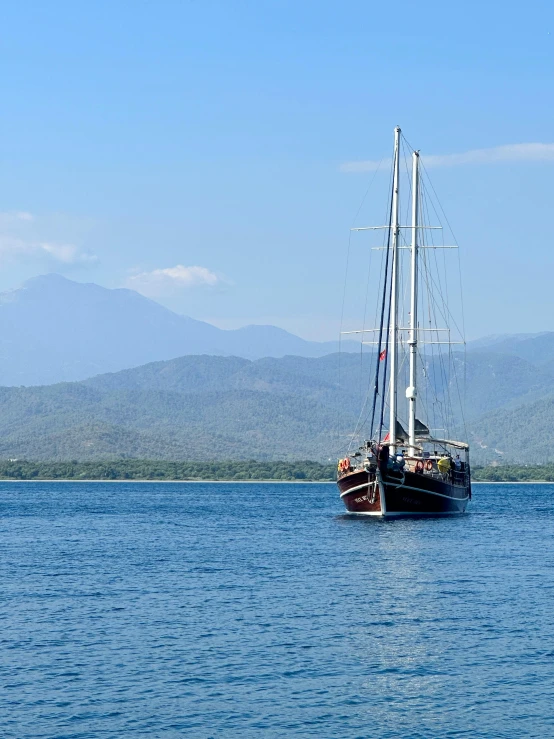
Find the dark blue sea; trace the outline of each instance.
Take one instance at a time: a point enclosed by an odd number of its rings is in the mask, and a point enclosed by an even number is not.
[[[1,738],[250,737],[505,738],[554,737],[554,485],[478,485],[468,514],[458,518],[384,521],[346,517],[333,484],[0,483],[0,734]]]

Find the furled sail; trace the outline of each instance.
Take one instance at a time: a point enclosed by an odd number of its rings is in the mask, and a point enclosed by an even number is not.
[[[430,431],[428,427],[416,418],[415,421],[415,433],[416,437],[426,436],[430,434]]]
[[[396,420],[395,430],[396,442],[403,444],[408,442],[409,438],[408,434],[398,420]],[[390,441],[390,433],[388,432],[384,438],[382,442],[386,443]]]
[[[407,443],[409,439],[409,435],[398,420],[396,420],[396,440],[400,443]]]

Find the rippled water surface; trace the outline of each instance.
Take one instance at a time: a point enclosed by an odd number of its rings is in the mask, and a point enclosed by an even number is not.
[[[345,517],[333,484],[238,484],[0,483],[1,590],[0,595],[0,736],[5,737],[292,737],[507,737],[554,737],[554,485],[477,485],[469,514],[453,519],[379,521]]]

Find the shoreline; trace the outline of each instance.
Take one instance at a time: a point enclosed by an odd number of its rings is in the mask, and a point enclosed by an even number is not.
[[[177,484],[333,484],[337,482],[333,480],[283,480],[279,479],[247,480],[217,480],[209,479],[203,480],[199,479],[179,480],[157,479],[108,479],[92,478],[88,479],[68,478],[30,478],[26,479],[16,478],[0,478],[0,482],[35,483],[119,483],[147,483],[158,484],[162,483]],[[494,481],[472,480],[472,485],[518,485],[537,484],[554,485],[554,481],[539,480],[511,481]]]
[[[489,481],[482,480],[478,481],[472,481],[472,485],[477,484],[488,484],[486,485],[503,484],[505,485],[510,484],[515,484],[519,485],[528,484],[549,484],[554,485],[554,481],[538,480],[512,481]]]
[[[148,479],[101,479],[97,478],[89,479],[65,478],[48,478],[44,479],[40,478],[25,479],[17,478],[0,478],[0,483],[5,482],[19,482],[23,483],[34,482],[73,482],[78,483],[82,482],[111,483],[145,483],[200,484],[204,483],[215,484],[248,484],[252,483],[259,484],[273,484],[277,483],[284,484],[335,484],[335,481],[323,480],[281,480],[277,479],[251,480],[202,480],[198,479],[184,480]]]

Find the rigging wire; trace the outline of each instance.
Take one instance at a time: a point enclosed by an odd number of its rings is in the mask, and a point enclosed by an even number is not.
[[[389,266],[392,214],[392,198],[391,196],[388,220],[389,222],[386,231],[386,238],[387,244],[385,252],[386,255],[383,282],[383,287],[376,357],[375,358],[376,365],[374,379],[374,389],[371,414],[370,431],[372,437],[374,424],[377,398],[379,394],[379,374],[381,358],[384,315],[386,303]],[[350,443],[351,445],[355,437],[360,431],[368,416],[362,422],[362,418],[365,407],[365,402],[357,422],[354,436]],[[385,361],[388,355],[388,348],[385,355]],[[385,377],[386,375],[386,361],[385,363]],[[390,304],[389,306],[389,315],[390,313]]]
[[[342,293],[342,301],[340,318],[338,372],[338,387],[342,388],[342,378],[341,374],[342,364],[342,331],[344,324],[344,308],[346,300],[346,290],[348,283],[348,268],[350,261],[350,251],[352,244],[352,230],[348,230],[348,247],[346,255],[346,264],[344,272],[344,283]],[[382,157],[371,179],[353,219],[352,220],[352,226],[356,223],[356,219],[360,214],[370,190],[381,167],[384,157]],[[341,414],[341,404],[339,403],[337,409],[337,444],[340,444]]]
[[[446,313],[439,268],[436,254],[436,250],[433,249],[427,260],[427,265],[434,269],[435,274],[437,275],[438,293],[442,301],[442,307],[435,298],[433,291],[429,290],[431,300],[430,311],[435,330],[437,346],[436,359],[434,349],[432,353],[434,360],[434,364],[438,364],[440,383],[442,389],[442,401],[439,400],[437,394],[437,406],[440,411],[440,421],[444,426],[445,432],[448,433],[449,423],[448,418],[451,413],[451,409],[452,405],[449,390],[448,379],[437,323],[437,311],[444,317]],[[426,218],[429,218],[428,206],[425,188],[423,188],[423,208]],[[434,366],[433,370],[436,378],[437,371]],[[433,241],[433,235],[429,238]]]
[[[369,398],[370,389],[369,384],[371,375],[368,373],[368,385],[366,395],[360,411],[354,432],[351,436],[348,446],[348,452],[361,432],[363,426],[367,420],[368,414],[362,420]],[[388,244],[390,233],[390,223],[389,228],[385,230],[383,237],[383,245],[387,244],[381,259],[381,266],[377,294],[380,292],[381,278],[383,278],[383,294],[385,293],[386,287],[388,264]],[[385,222],[392,206],[392,193],[386,209],[384,218]],[[391,193],[393,177],[393,168],[391,168],[389,175],[389,186],[388,191]],[[376,301],[375,322],[376,324],[379,311],[379,301]],[[363,340],[364,334],[362,331],[361,338],[361,357],[363,349]],[[385,273],[383,277],[383,261],[385,265]],[[372,429],[370,429],[370,436],[373,434]],[[365,288],[369,290],[369,284]],[[364,325],[365,323],[365,314],[364,316]]]
[[[420,398],[421,409],[437,430],[440,422],[446,433],[456,418],[451,390],[454,379],[466,435],[462,397],[458,381],[456,357],[448,340],[448,350],[443,350],[437,319],[442,318],[448,326],[452,321],[461,338],[465,339],[465,320],[462,297],[462,331],[452,313],[450,283],[445,254],[439,255],[433,249],[421,249],[418,270],[424,289],[418,296],[422,318],[426,315],[431,346],[422,350],[426,340],[418,341],[416,366],[421,366],[425,388]],[[366,392],[355,429],[349,440],[349,449],[361,433],[371,415],[369,431],[371,437],[381,441],[387,400],[387,387],[391,383],[388,361],[392,314],[392,269],[391,265],[392,239],[392,185],[388,190],[391,196],[388,205],[388,223],[383,240],[384,251],[380,261],[378,286],[383,288],[380,300],[376,301],[375,326],[379,317],[377,347],[371,407],[369,412],[370,372]],[[406,261],[400,249],[396,254],[399,284],[398,319],[398,377],[406,380],[408,354],[405,339],[405,318],[410,315],[411,304],[407,296],[408,285],[401,264]],[[425,176],[420,179],[420,203],[422,223],[429,224],[429,216],[432,210],[441,224],[441,219],[435,205],[435,198],[453,237],[452,229],[425,169],[421,163]],[[362,378],[364,358],[364,339],[368,314],[368,305],[372,271],[372,260],[370,252],[365,289],[364,308],[360,352],[360,393],[362,397]],[[397,156],[404,157],[404,165],[410,196],[407,201],[399,202],[399,211],[402,215],[402,204],[408,215],[413,185],[410,175],[406,147],[413,148],[402,134]],[[350,234],[341,313],[341,337],[339,341],[339,386],[342,387],[341,363],[342,333],[350,263],[352,259],[352,240]],[[423,229],[419,232],[418,239],[421,246],[435,246],[434,234]],[[359,214],[381,164],[381,160],[355,216],[354,222]],[[410,246],[402,228],[398,234],[398,246]],[[458,251],[458,267],[461,291],[462,286],[460,256]],[[467,364],[464,352],[464,393]],[[418,336],[421,326],[418,319],[415,329]],[[380,357],[384,345],[387,350],[382,361]],[[376,414],[380,423],[376,429]],[[393,156],[392,180],[395,163]],[[403,412],[398,414],[403,419]]]
[[[430,329],[436,321],[437,313],[441,315],[447,324],[453,323],[464,343],[464,357],[463,361],[464,377],[464,398],[467,391],[467,384],[466,380],[467,366],[465,339],[465,319],[460,254],[457,254],[462,323],[462,331],[459,327],[450,307],[449,275],[446,265],[446,256],[443,252],[444,291],[437,258],[426,254],[427,250],[422,250],[418,273],[422,276],[427,292],[427,312]],[[444,402],[440,401],[430,380],[430,375],[426,368],[429,356],[422,353],[419,344],[417,353],[425,381],[425,391],[420,397],[422,408],[430,419],[431,415],[426,396],[432,393],[435,397],[432,403],[434,424],[437,422],[436,412],[440,410],[441,422],[445,423],[454,416],[449,377],[453,377],[457,392],[465,433],[467,437],[463,407],[455,356],[452,350],[452,345],[449,341],[448,356],[449,371],[446,370],[444,355],[439,343],[436,355],[433,344],[430,352],[432,364],[430,368],[436,380],[438,370],[443,388]],[[435,206],[435,199],[454,240],[457,244],[453,230],[422,161],[420,160],[421,167],[424,171],[420,184],[423,204],[422,211],[428,215],[423,220],[428,223],[429,203],[440,224],[441,219]],[[435,297],[431,286],[435,286],[440,297],[440,304]],[[429,182],[434,198],[426,190],[425,182]],[[426,231],[422,230],[420,243],[425,244]],[[436,279],[432,276],[433,270],[431,264],[434,260]],[[402,134],[403,141],[412,148],[406,137]],[[430,242],[434,245],[433,232],[430,232]],[[437,342],[440,341],[437,330]],[[422,293],[421,298],[423,304],[424,298]],[[416,329],[419,330],[419,321]]]
[[[346,296],[346,292],[351,246],[351,240],[352,232],[349,231],[347,254],[345,268],[345,274],[342,300],[340,326],[339,339],[338,364],[338,386],[340,390],[342,387],[342,378],[341,374],[342,366],[342,335],[344,316],[344,312]],[[337,404],[337,443],[340,444],[341,424],[342,416],[341,418],[342,403]]]
[[[458,274],[459,280],[460,302],[462,329],[461,331],[455,322],[456,327],[463,341],[463,392],[460,391],[457,372],[454,372],[454,375],[460,402],[461,414],[465,437],[468,439],[468,434],[464,410],[465,402],[467,395],[467,358],[466,335],[465,312],[462,274],[460,253],[457,249]],[[432,190],[437,203],[456,245],[458,242],[448,218],[431,180],[425,169],[426,178]],[[430,201],[438,218],[439,217],[434,205],[433,201]]]
[[[448,374],[453,378],[458,398],[461,419],[464,429],[464,433],[467,439],[467,430],[464,411],[464,404],[457,371],[455,358],[451,342],[449,345],[449,366],[450,370]],[[438,291],[443,303],[441,311],[436,302],[436,306],[448,324],[448,317],[450,317],[463,341],[464,333],[459,328],[450,308],[448,299],[450,294],[447,286],[446,289],[446,300],[443,293],[440,278],[440,271],[437,264],[437,271],[439,287]],[[445,382],[447,383],[448,395],[449,416],[452,422],[456,422],[456,415],[454,412],[454,406],[450,392],[450,382],[446,378],[446,370],[444,370],[445,374]],[[430,202],[440,223],[440,217],[435,208],[431,198],[428,197],[426,188],[424,188],[425,196],[425,203]],[[448,275],[446,267],[446,261],[444,257],[443,262],[445,274],[445,285],[448,286]],[[465,355],[465,340],[464,343],[464,373],[466,368]],[[436,285],[434,279],[430,276],[431,282]],[[458,267],[460,266],[459,253],[458,254]]]
[[[345,271],[342,300],[339,336],[338,345],[338,387],[342,388],[342,334],[344,322],[344,314],[346,297],[346,293],[348,281],[348,272],[350,260],[352,235],[351,228],[349,234]],[[359,214],[363,206],[382,164],[384,157],[382,157],[373,175],[363,196],[352,222],[353,227]],[[337,444],[340,444],[341,422],[341,412],[342,404],[339,403],[337,409]]]

